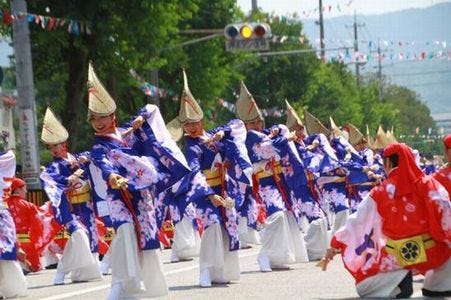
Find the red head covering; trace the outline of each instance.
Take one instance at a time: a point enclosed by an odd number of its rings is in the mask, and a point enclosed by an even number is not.
[[[386,157],[397,154],[399,158],[398,165],[398,171],[399,175],[396,184],[395,182],[396,190],[396,195],[405,195],[411,193],[416,183],[421,177],[425,176],[424,174],[415,162],[415,160],[410,148],[406,144],[402,143],[394,143],[385,148],[383,156]]]
[[[450,147],[451,149],[451,134],[449,134],[444,137],[444,141],[445,147],[449,149]]]
[[[24,186],[25,186],[26,182],[21,179],[16,177],[14,177],[11,182],[11,191],[13,191]]]

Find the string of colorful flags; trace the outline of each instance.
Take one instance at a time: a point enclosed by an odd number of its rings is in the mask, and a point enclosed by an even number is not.
[[[146,95],[152,97],[158,96],[162,98],[172,98],[173,102],[178,100],[178,96],[174,91],[167,89],[160,88],[151,84],[147,82],[142,82],[140,86],[141,91]]]
[[[326,61],[333,62],[342,62],[342,63],[359,61],[357,62],[363,62],[392,61],[414,61],[437,60],[451,60],[451,50],[446,51],[432,51],[410,52],[399,52],[391,51],[387,53],[381,53],[380,55],[376,53],[352,52],[350,51],[334,53],[330,53],[326,54]]]
[[[364,40],[359,40],[359,44],[368,46],[368,48],[372,49],[376,49],[379,44],[381,48],[398,47],[410,47],[419,45],[429,47],[436,47],[446,49],[450,43],[446,40],[422,41],[410,41],[400,40],[396,41],[392,40],[383,40],[375,41],[362,39]],[[294,43],[304,44],[308,42],[315,44],[320,44],[320,40],[319,38],[309,41],[307,37],[302,35],[295,36],[281,35],[272,35],[271,42],[275,44]],[[355,41],[352,39],[332,39],[324,38],[323,41],[325,45],[330,44],[353,47]]]
[[[343,8],[347,8],[351,6],[353,2],[353,0],[345,0],[333,5],[331,4],[327,4],[323,5],[322,9],[323,13],[331,13],[335,11],[341,12]],[[281,16],[277,15],[270,18],[269,23],[273,22],[274,21],[280,21],[288,23],[296,23],[300,21],[301,17],[296,14],[294,14],[290,16]],[[312,16],[317,14],[319,12],[319,8],[315,6],[315,8],[308,10],[302,10],[301,14],[303,18],[308,18]]]
[[[5,25],[11,25],[14,21],[19,20],[26,18],[29,24],[34,24],[39,26],[45,30],[50,31],[67,26],[68,33],[79,36],[84,34],[89,35],[91,34],[91,30],[87,23],[83,21],[75,20],[71,19],[59,18],[51,16],[47,16],[28,13],[17,11],[10,12],[7,10],[0,10],[0,18]]]

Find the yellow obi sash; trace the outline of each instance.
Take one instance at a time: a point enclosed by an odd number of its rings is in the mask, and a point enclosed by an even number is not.
[[[428,249],[435,246],[435,242],[429,234],[422,234],[403,239],[395,240],[388,239],[385,248],[387,253],[394,255],[399,265],[404,266],[408,266],[425,262],[427,261],[426,249]]]
[[[29,243],[31,242],[30,237],[28,233],[18,233],[17,232],[16,237],[19,243]]]
[[[209,169],[206,169],[202,171],[206,178],[207,182],[211,187],[218,186],[222,184],[222,175],[219,168],[213,171]]]
[[[86,181],[80,181],[81,185],[81,187],[76,189],[73,193],[71,193],[69,197],[70,199],[71,204],[77,204],[84,203],[90,201],[90,187],[88,182]]]
[[[277,174],[275,175],[282,173],[282,168],[279,162],[276,162],[274,165],[270,162],[269,162],[265,165],[270,167],[269,170],[266,170],[266,168],[258,171],[254,173],[258,180],[268,177],[273,176],[273,174]]]
[[[54,239],[66,239],[70,238],[70,234],[65,230],[62,230],[60,231],[56,234]]]

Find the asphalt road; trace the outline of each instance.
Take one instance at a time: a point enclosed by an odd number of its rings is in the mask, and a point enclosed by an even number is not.
[[[354,286],[353,279],[344,268],[338,256],[329,266],[325,273],[315,266],[315,262],[292,265],[291,270],[283,270],[266,273],[260,272],[256,260],[259,249],[258,245],[250,249],[240,250],[240,257],[241,277],[240,281],[222,285],[214,285],[209,288],[202,288],[198,286],[198,280],[199,272],[197,259],[190,261],[174,263],[169,263],[170,250],[162,250],[162,257],[169,288],[169,296],[161,299],[288,299],[358,299]],[[53,286],[53,279],[56,270],[46,270],[35,274],[26,276],[29,284],[29,296],[21,299],[43,299],[47,300],[70,299],[94,299],[99,300],[107,298],[109,291],[111,279],[109,274],[101,281],[71,284],[70,279],[66,279],[66,284],[61,286]],[[415,278],[414,287],[415,291],[412,299],[424,299],[421,295],[422,278]]]

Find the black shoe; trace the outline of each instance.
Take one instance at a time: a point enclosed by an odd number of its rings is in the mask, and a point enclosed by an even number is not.
[[[52,264],[45,267],[45,269],[49,270],[50,269],[56,269],[57,267],[57,263],[53,264]]]
[[[433,291],[426,289],[423,288],[422,291],[423,296],[428,297],[451,297],[451,290],[445,291]]]
[[[411,272],[409,271],[403,279],[398,285],[401,291],[400,293],[396,295],[396,298],[410,298],[410,297],[413,293],[413,277]]]

